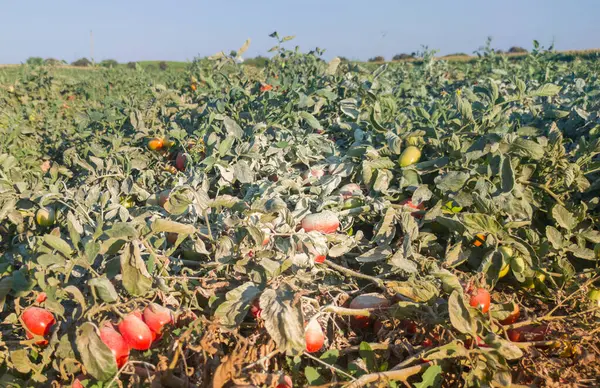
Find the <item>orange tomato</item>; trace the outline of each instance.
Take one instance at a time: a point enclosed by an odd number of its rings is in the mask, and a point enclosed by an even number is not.
[[[260,87],[260,91],[263,92],[269,91],[273,89],[273,86],[268,84],[265,84]]]
[[[164,143],[163,139],[158,138],[154,138],[148,142],[148,148],[153,151],[162,149],[163,145],[164,147]]]

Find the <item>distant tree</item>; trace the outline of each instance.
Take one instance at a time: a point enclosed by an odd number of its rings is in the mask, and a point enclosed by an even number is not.
[[[382,56],[376,56],[369,59],[368,58],[368,62],[385,62],[385,58]]]
[[[163,71],[166,71],[168,67],[168,65],[166,61],[161,61],[159,64],[159,69]]]
[[[39,57],[30,57],[26,60],[26,64],[31,65],[42,65],[44,62],[43,58]]]
[[[53,66],[58,66],[63,64],[65,62],[54,58],[48,58],[44,60],[44,64],[46,65]]]
[[[127,68],[132,69],[136,69],[136,64],[138,63],[134,62],[128,62],[127,64]]]
[[[258,56],[254,58],[248,58],[244,60],[244,64],[262,68],[266,66],[269,61],[269,58],[262,56]]]
[[[340,60],[342,60],[340,61],[346,63],[351,61],[346,57],[342,56],[339,57]]]
[[[118,66],[118,62],[116,60],[112,59],[105,59],[107,60],[103,60],[100,62],[100,66],[108,68],[115,68]]]
[[[512,46],[508,51],[508,53],[528,53],[528,51],[524,48],[517,46]]]
[[[157,66],[153,64],[148,64],[145,66],[145,70],[150,72],[155,71],[157,70]]]
[[[81,58],[71,63],[72,66],[83,67],[87,67],[92,65],[92,62],[88,59],[84,57],[85,58]]]
[[[446,55],[444,56],[447,57],[464,56],[468,56],[468,54],[461,52],[457,52],[459,53],[454,53]]]
[[[506,53],[503,50],[499,49],[494,49],[494,52],[499,55],[502,55]]]
[[[396,54],[392,59],[393,61],[397,61],[409,59],[414,58],[414,55],[403,53],[399,54]]]

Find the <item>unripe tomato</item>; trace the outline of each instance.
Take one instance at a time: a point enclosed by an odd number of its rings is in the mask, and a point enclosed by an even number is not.
[[[36,213],[36,221],[40,226],[44,227],[48,227],[54,224],[55,220],[55,211],[53,207],[47,206],[46,207],[40,208]]]
[[[357,208],[361,206],[363,206],[364,202],[361,198],[349,198],[344,201],[342,209],[352,209]]]
[[[164,326],[173,322],[173,318],[171,310],[167,308],[154,303],[151,303],[144,309],[143,314],[143,320],[149,328],[152,331],[157,334],[161,334]]]
[[[151,139],[148,143],[148,148],[153,151],[160,150],[163,148],[164,144],[164,143],[163,139],[159,138],[153,138],[155,139]]]
[[[179,152],[176,157],[175,165],[177,169],[181,171],[185,171],[187,163],[187,155],[181,152]]]
[[[135,205],[135,201],[133,197],[131,196],[128,196],[121,198],[120,203],[123,206],[128,209],[133,207]]]
[[[484,313],[488,312],[490,307],[491,299],[490,293],[484,288],[478,288],[471,294],[470,301],[470,305],[478,309]]]
[[[476,247],[480,247],[486,242],[486,238],[484,234],[480,233],[475,236],[475,240],[473,241],[473,245]]]
[[[499,274],[499,278],[501,278],[505,277],[508,273],[510,269],[510,262],[512,259],[514,252],[512,248],[508,246],[500,246],[499,250],[502,256],[502,260],[503,264]]]
[[[406,167],[418,162],[421,156],[421,151],[416,147],[411,145],[404,150],[400,156],[399,161],[400,168],[401,167]]]
[[[535,283],[534,278],[530,277],[529,277],[524,280],[526,281],[522,283],[523,287],[527,289],[534,289],[535,287]],[[538,272],[535,276],[536,279],[541,283],[543,283],[545,279],[545,274],[540,272]]]
[[[319,323],[316,319],[311,319],[307,325],[305,331],[306,351],[310,353],[319,351],[322,347],[324,343],[325,337],[322,329]]]
[[[444,211],[456,214],[457,213],[461,212],[463,208],[457,203],[454,201],[453,200],[446,202],[446,204],[444,206]]]
[[[360,295],[353,299],[348,308],[355,309],[369,309],[389,307],[390,303],[383,295],[376,293],[366,294]],[[354,329],[365,329],[369,327],[373,321],[372,317],[366,316],[353,316],[350,321],[351,325]]]
[[[121,334],[115,330],[112,324],[107,322],[100,328],[100,337],[102,341],[112,352],[116,362],[118,368],[120,368],[127,363],[129,355],[130,350],[129,346]]]
[[[519,305],[515,303],[514,308],[510,315],[506,318],[502,320],[498,321],[503,325],[510,325],[516,323],[520,316],[520,310]]]
[[[588,293],[588,297],[593,304],[599,306],[600,308],[600,290],[598,289],[591,289]]]
[[[263,228],[262,230],[264,235],[262,243],[262,246],[265,246],[269,244],[270,240],[270,238],[271,230],[267,228]]]
[[[153,338],[151,330],[137,314],[131,313],[124,318],[118,325],[119,330],[125,341],[131,348],[138,350],[146,350],[150,348]]]
[[[40,336],[47,336],[50,332],[52,327],[56,322],[53,314],[43,308],[35,307],[29,307],[22,312],[21,319],[25,328],[27,338],[32,339],[35,335]],[[43,345],[48,342],[42,339],[35,344]]]
[[[301,222],[301,227],[307,232],[315,230],[327,234],[334,233],[339,226],[339,220],[336,214],[330,211],[323,211],[325,212],[311,214],[307,215]]]

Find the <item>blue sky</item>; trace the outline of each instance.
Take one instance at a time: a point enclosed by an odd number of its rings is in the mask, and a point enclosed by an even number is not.
[[[0,0],[0,63],[21,63],[30,56],[53,57],[69,61],[90,56],[90,30],[94,31],[94,60],[115,59],[121,62],[141,60],[190,60],[197,56],[211,55],[218,51],[236,49],[249,37],[253,41],[246,56],[264,55],[273,44],[268,34],[276,30],[281,34],[298,36],[291,43],[306,51],[318,46],[327,49],[326,59],[337,55],[360,60],[381,54],[390,59],[394,54],[419,50],[422,44],[446,54],[456,52],[471,53],[484,44],[487,36],[493,36],[493,46],[505,50],[514,45],[530,48],[534,38],[547,47],[553,40],[558,50],[600,48],[600,0],[498,0],[494,1],[472,0],[299,0],[295,1],[285,0],[159,0]]]

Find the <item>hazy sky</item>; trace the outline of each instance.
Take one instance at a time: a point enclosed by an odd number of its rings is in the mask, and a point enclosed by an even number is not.
[[[366,59],[380,54],[390,59],[394,54],[419,50],[422,44],[440,50],[441,54],[460,52],[471,53],[484,44],[487,36],[493,36],[493,47],[505,50],[514,45],[530,48],[534,38],[546,47],[554,40],[557,50],[600,48],[600,0],[362,0],[216,0],[210,1],[188,0],[0,0],[0,63],[19,63],[31,56],[52,57],[69,61],[90,56],[90,29],[94,36],[94,56],[97,61],[110,58],[121,62],[141,60],[190,60],[197,56],[211,55],[218,51],[237,49],[248,37],[253,40],[246,57],[265,54],[274,42],[267,35],[276,30],[283,35],[297,35],[291,45],[299,45],[304,52],[318,46],[327,49],[326,58],[338,55],[356,59]]]

